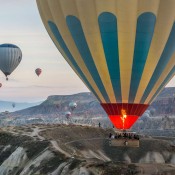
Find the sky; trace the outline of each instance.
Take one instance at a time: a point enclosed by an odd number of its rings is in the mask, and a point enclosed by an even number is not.
[[[37,7],[35,0],[1,0],[0,11],[0,44],[7,43],[11,43],[16,45],[20,47],[22,51],[23,55],[22,61],[15,71],[11,74],[7,82],[2,72],[0,72],[0,82],[4,85],[0,90],[0,100],[20,102],[35,102],[44,100],[50,95],[55,95],[72,94],[82,92],[87,92],[88,90],[82,82],[77,76],[64,59],[56,48],[49,36],[41,20]],[[35,71],[39,66],[43,71],[42,75],[39,77],[36,76]],[[175,82],[175,78],[174,77],[168,85],[169,86],[174,86]]]
[[[37,7],[35,0],[1,0],[0,13],[0,44],[7,43],[11,43],[19,46],[22,51],[23,55],[22,60],[20,64],[16,69],[10,76],[8,81],[5,80],[4,74],[0,71],[0,81],[3,85],[0,91],[0,100],[20,102],[34,102],[41,101],[45,99],[50,95],[55,95],[72,94],[80,92],[87,92],[88,90],[67,63],[61,55],[53,43],[48,34],[41,20]],[[39,78],[36,76],[35,71],[39,66],[43,71]]]

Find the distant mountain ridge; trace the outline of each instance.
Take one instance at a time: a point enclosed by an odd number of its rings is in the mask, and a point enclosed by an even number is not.
[[[60,117],[65,115],[64,113],[67,111],[71,111],[73,114],[75,116],[82,116],[87,115],[92,117],[95,116],[105,117],[107,115],[101,107],[99,103],[93,95],[93,94],[88,92],[86,93],[80,93],[72,95],[61,95],[49,96],[44,102],[37,106],[36,106],[26,109],[14,112],[13,115],[14,116],[20,117],[23,116],[27,117],[36,116],[51,117],[55,118],[56,117]],[[71,102],[76,102],[78,105],[76,109],[72,112],[71,109],[69,109],[69,103]]]
[[[150,107],[155,109],[155,115],[175,115],[175,88],[173,87],[167,87],[169,88],[164,88],[164,89],[154,101],[151,105]]]
[[[70,95],[53,95],[48,97],[44,102],[37,106],[32,107],[27,109],[21,110],[14,113],[12,114],[15,116],[33,116],[42,115],[43,117],[48,115],[54,117],[63,116],[65,112],[70,110],[68,106],[71,101],[75,102],[78,104],[77,109],[73,112],[75,117],[76,116],[82,116],[87,115],[90,117],[98,116],[102,117],[106,117],[107,115],[106,114],[100,105],[100,104],[96,99],[92,93],[86,92],[85,93],[81,93]],[[148,109],[155,109],[155,114],[158,115],[165,115],[163,114],[175,115],[175,106],[174,108],[175,100],[175,88],[173,87],[167,87],[169,88],[165,88],[150,106]]]
[[[53,123],[68,123],[72,122],[82,124],[86,124],[94,126],[101,122],[102,127],[112,127],[112,125],[107,116],[107,115],[93,94],[89,92],[81,93],[70,95],[54,95],[50,96],[42,103],[36,106],[21,110],[12,113],[6,114],[2,114],[0,121],[0,126],[15,125],[23,125],[39,123],[46,123],[44,124]],[[175,129],[175,96],[171,94],[175,94],[175,88],[165,88],[162,92],[139,119],[133,127],[133,129],[138,131],[145,130],[151,130],[151,133],[157,133],[153,130],[158,130],[161,135],[165,130],[169,129],[172,136],[175,134],[172,130]],[[69,107],[70,102],[77,102],[77,107],[73,112]],[[65,112],[70,111],[72,114],[69,121],[66,117]]]
[[[4,101],[0,100],[0,112],[8,111],[11,112],[20,110],[34,106],[41,104],[42,102],[29,103],[25,102],[17,103],[19,102]],[[15,103],[15,107],[13,108],[12,104]]]
[[[165,87],[167,88],[163,88],[165,89],[158,95],[154,101],[161,100],[159,99],[166,98],[170,98],[175,97],[175,87]]]

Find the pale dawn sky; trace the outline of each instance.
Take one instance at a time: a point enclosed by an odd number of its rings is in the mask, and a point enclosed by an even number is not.
[[[4,75],[1,71],[0,74],[0,81],[3,85],[1,89],[0,100],[13,101],[27,102],[40,101],[46,99],[50,95],[73,94],[73,93],[84,92],[89,91],[72,70],[52,42],[44,27],[40,18],[39,14],[35,0],[1,0],[0,13],[1,22],[0,33],[0,44],[7,43],[11,43],[19,46],[22,51],[23,55],[22,60],[20,64],[16,69],[10,76],[7,82]],[[42,75],[38,78],[34,72],[39,66],[43,71]]]
[[[0,81],[3,85],[0,91],[0,100],[12,101],[21,102],[34,102],[43,100],[47,98],[47,96],[51,95],[74,94],[72,93],[85,92],[89,90],[85,86],[72,70],[52,42],[45,29],[40,18],[39,14],[35,0],[1,0],[0,13],[0,19],[1,23],[0,32],[0,44],[7,43],[11,43],[16,45],[20,47],[23,54],[23,58],[20,64],[17,68],[11,75],[8,82],[5,79],[5,77],[1,71],[0,74]],[[34,72],[39,66],[43,71],[42,75],[38,78]],[[167,85],[170,86],[174,86],[175,82],[175,78]]]

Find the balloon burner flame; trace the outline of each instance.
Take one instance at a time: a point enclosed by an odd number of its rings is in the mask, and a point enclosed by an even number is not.
[[[122,114],[121,118],[123,125],[123,130],[125,127],[125,121],[127,117],[126,110],[122,109],[121,110],[121,114]]]

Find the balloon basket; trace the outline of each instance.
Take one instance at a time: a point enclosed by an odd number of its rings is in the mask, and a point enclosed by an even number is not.
[[[135,133],[137,132],[132,132],[128,130],[115,130],[115,134],[112,134],[110,138],[109,139],[109,145],[115,147],[139,147],[140,143],[139,139],[139,135],[137,134]]]

